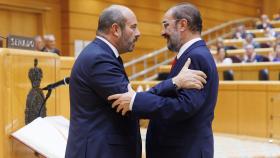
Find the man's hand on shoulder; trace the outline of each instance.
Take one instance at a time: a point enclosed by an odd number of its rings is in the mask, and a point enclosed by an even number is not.
[[[193,70],[189,69],[189,65],[191,64],[191,60],[189,57],[187,61],[181,70],[178,75],[172,78],[173,83],[174,83],[177,85],[178,89],[202,89],[206,83],[206,79],[207,77],[205,73],[201,71],[197,70]]]
[[[130,103],[132,99],[132,98],[135,94],[136,93],[132,88],[130,84],[128,84],[128,92],[120,94],[115,94],[108,97],[109,102],[110,101],[113,101],[112,106],[112,108],[117,108],[116,112],[120,112],[123,114],[121,115],[125,115],[128,111],[131,111],[130,107]]]

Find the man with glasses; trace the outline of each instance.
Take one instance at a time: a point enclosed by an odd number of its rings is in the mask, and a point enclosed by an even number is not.
[[[140,118],[148,118],[150,121],[146,138],[146,148],[147,158],[199,158],[201,157],[212,158],[214,151],[213,142],[212,121],[214,117],[214,110],[217,98],[218,88],[218,76],[216,66],[212,56],[204,41],[201,39],[202,21],[199,10],[191,4],[187,3],[183,3],[170,8],[164,15],[162,24],[163,24],[162,36],[167,40],[168,49],[177,53],[174,64],[168,78],[174,82],[174,87],[176,87],[176,80],[170,78],[178,74],[188,59],[191,58],[190,68],[196,70],[200,70],[207,74],[207,82],[202,89],[185,89],[175,88],[174,91],[167,91],[159,95],[158,92],[167,87],[163,84],[152,88],[147,92],[142,92],[136,93],[132,90],[126,93],[113,95],[107,99],[114,100],[113,107],[117,107],[117,111],[122,111],[123,114],[130,110],[136,116]]]
[[[70,89],[70,108],[71,112],[70,119],[70,126],[65,158],[141,158],[141,142],[138,119],[130,115],[124,117],[111,108],[111,103],[107,101],[107,97],[115,93],[123,93],[128,91],[129,81],[124,68],[120,54],[133,51],[136,42],[140,35],[138,28],[138,23],[135,15],[128,7],[117,5],[112,5],[104,10],[100,15],[97,29],[96,38],[84,49],[76,60],[71,73],[69,89]],[[205,81],[205,75],[202,71],[188,70],[189,61],[186,67],[173,79],[177,81],[179,88],[195,88],[200,89]],[[167,91],[173,91],[173,84],[169,81],[163,83],[170,85],[157,92],[159,94],[163,94]]]

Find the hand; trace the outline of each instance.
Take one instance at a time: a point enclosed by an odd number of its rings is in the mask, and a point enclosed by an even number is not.
[[[204,87],[203,84],[206,84],[206,79],[207,77],[205,73],[201,71],[197,70],[193,70],[189,69],[189,65],[191,64],[191,60],[189,57],[187,61],[181,70],[178,75],[173,78],[172,79],[173,82],[175,82],[179,89],[193,89],[191,88],[197,89],[201,89]]]
[[[122,111],[122,115],[124,115],[129,111],[131,111],[129,107],[130,103],[132,98],[136,92],[132,89],[130,84],[128,84],[128,92],[120,94],[115,94],[108,97],[109,102],[110,101],[111,101],[115,100],[114,101],[112,105],[112,109],[113,108],[117,107],[117,110],[115,111],[119,112]]]

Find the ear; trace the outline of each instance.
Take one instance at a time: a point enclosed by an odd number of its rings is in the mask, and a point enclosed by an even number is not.
[[[120,37],[121,35],[121,29],[118,24],[114,23],[114,25],[113,23],[111,27],[112,33],[113,35],[117,37]]]
[[[179,23],[180,27],[180,31],[184,31],[188,29],[188,21],[185,19],[181,19]]]

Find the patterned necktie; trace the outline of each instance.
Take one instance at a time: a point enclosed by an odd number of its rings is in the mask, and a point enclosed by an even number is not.
[[[177,60],[177,56],[176,55],[171,64],[172,66],[171,65],[171,70],[170,71],[173,69],[176,64]]]
[[[125,71],[125,68],[124,67],[122,58],[120,56],[117,58],[119,62],[120,62],[122,66],[122,70],[125,75],[126,79],[129,80]]]

